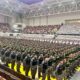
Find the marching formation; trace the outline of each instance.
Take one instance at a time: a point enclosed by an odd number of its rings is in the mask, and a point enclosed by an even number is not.
[[[71,77],[75,72],[75,68],[80,65],[80,45],[68,44],[55,43],[51,42],[46,42],[27,40],[6,38],[0,38],[0,51],[1,61],[5,63],[5,64],[7,67],[9,63],[13,64],[11,65],[11,69],[14,69],[15,63],[17,64],[17,72],[21,73],[20,72],[20,65],[23,64],[23,67],[25,72],[25,76],[28,76],[28,73],[31,68],[31,73],[32,79],[35,79],[35,76],[38,68],[38,78],[42,77],[42,80],[45,80],[47,74],[48,78],[48,80],[51,80],[51,77],[58,79],[56,80],[70,79]]]

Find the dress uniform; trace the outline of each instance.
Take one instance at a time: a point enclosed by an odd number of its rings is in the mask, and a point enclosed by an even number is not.
[[[50,76],[52,72],[52,68],[53,60],[52,56],[51,56],[48,61],[48,71],[47,69],[48,73],[47,71],[48,75],[48,80],[50,80]]]
[[[21,53],[19,51],[16,55],[16,59],[17,65],[17,72],[20,72],[20,68],[21,62]]]
[[[14,51],[12,51],[10,55],[11,62],[12,64],[11,65],[11,69],[14,69],[16,58],[16,52]]]
[[[27,53],[23,52],[21,56],[21,60],[23,63],[23,61],[27,55]]]
[[[25,71],[25,75],[28,76],[28,73],[30,69],[30,65],[31,59],[30,55],[28,54],[23,61],[23,66]]]
[[[60,75],[62,75],[63,65],[63,61],[61,61],[56,67],[56,76],[57,80],[62,80],[62,76]]]
[[[69,68],[70,64],[68,61],[65,63],[66,75],[67,80],[69,77],[69,70],[70,72]]]
[[[12,51],[8,50],[4,52],[6,53],[4,55],[5,59],[6,65],[7,67],[10,62],[10,57],[9,57],[11,53],[11,52]]]
[[[47,72],[46,74],[48,67],[48,59],[46,58],[42,63],[42,80],[45,80],[46,76]]]
[[[35,77],[37,69],[38,59],[37,61],[37,56],[35,55],[31,60],[30,66],[31,64],[31,69],[32,79],[35,79]]]
[[[3,62],[5,62],[5,57],[4,56],[6,49],[4,48],[2,48],[0,52],[1,60]]]
[[[41,77],[42,67],[41,67],[43,60],[43,55],[41,54],[38,59],[38,66],[39,64],[38,69],[38,77],[40,78]]]

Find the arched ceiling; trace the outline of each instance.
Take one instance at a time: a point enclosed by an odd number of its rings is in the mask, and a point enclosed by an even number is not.
[[[63,13],[75,11],[79,11],[80,9],[80,0],[0,0],[0,11],[11,13],[19,13],[25,15],[29,16],[27,17],[32,16],[36,16],[49,15]]]

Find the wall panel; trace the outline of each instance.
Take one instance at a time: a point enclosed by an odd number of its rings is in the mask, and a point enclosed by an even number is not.
[[[41,24],[39,25],[47,25],[47,18],[45,17],[41,17]]]
[[[34,18],[34,24],[35,26],[40,25],[40,17],[36,18]]]
[[[65,23],[65,20],[74,19],[80,19],[80,13],[76,13],[78,12],[74,13],[70,13],[57,15],[48,16],[47,18],[47,16],[43,17],[42,15],[42,17],[38,17],[30,18],[29,23],[28,21],[29,25],[30,25],[34,26],[32,25],[36,26],[41,25],[55,25],[63,23]]]

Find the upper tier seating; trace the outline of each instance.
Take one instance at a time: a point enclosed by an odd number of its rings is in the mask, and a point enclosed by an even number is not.
[[[7,23],[0,23],[0,32],[10,32],[10,25]]]
[[[55,38],[57,39],[70,40],[80,40],[80,36],[70,35],[59,35]]]
[[[42,26],[32,26],[34,27],[30,26],[27,26],[23,31],[24,33],[33,34],[51,34],[56,32],[60,27],[60,25],[51,25],[45,26],[46,25]]]
[[[57,32],[58,35],[57,35],[56,39],[71,40],[80,40],[80,35],[79,37],[80,31],[80,24],[76,23],[72,23],[74,24],[66,24],[61,27]]]
[[[80,34],[80,24],[65,24],[67,25],[63,25],[59,30],[57,33],[60,34]]]

